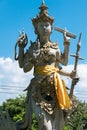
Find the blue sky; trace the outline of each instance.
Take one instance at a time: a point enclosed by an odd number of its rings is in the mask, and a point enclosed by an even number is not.
[[[34,33],[34,29],[31,21],[32,17],[36,17],[36,14],[40,13],[38,7],[41,5],[42,1],[43,0],[0,0],[0,60],[0,66],[2,70],[0,73],[1,73],[0,83],[3,84],[7,84],[7,79],[6,74],[10,74],[16,76],[16,72],[12,73],[12,70],[8,69],[6,69],[6,63],[8,67],[13,65],[18,71],[20,71],[22,70],[18,69],[18,64],[14,65],[14,47],[18,37],[19,32],[21,32],[23,28],[26,33],[27,33],[29,41],[32,40],[33,42],[36,38],[36,36]],[[76,45],[78,41],[78,38],[81,31],[82,33],[82,44],[80,52],[81,56],[82,57],[86,60],[82,61],[79,61],[79,62],[81,66],[79,67],[85,66],[86,70],[82,70],[86,72],[87,72],[87,26],[86,28],[87,22],[87,0],[45,0],[46,5],[49,7],[48,11],[49,15],[53,17],[55,19],[54,23],[54,27],[56,26],[60,27],[64,29],[65,28],[71,32],[77,35],[77,38],[75,39],[71,39],[70,49],[70,53],[75,53],[76,49]],[[60,33],[53,30],[53,33],[51,37],[52,41],[57,41],[60,47],[61,51],[63,51],[63,37]],[[69,60],[69,65],[72,65],[74,62],[73,58],[70,57]],[[18,73],[20,78],[22,75],[24,80],[25,73],[20,72]],[[82,80],[86,79],[87,73],[86,73],[84,74],[83,75]],[[15,79],[14,85],[17,83],[21,83],[16,81]],[[8,80],[10,82],[11,80],[10,76]],[[84,88],[85,90],[87,87],[86,85]],[[85,81],[84,84],[87,84]],[[21,73],[21,75],[20,77],[20,73]],[[24,82],[26,82],[25,79]],[[82,73],[81,71],[80,74]],[[3,73],[3,77],[2,75]]]
[[[41,5],[42,1],[43,0],[30,0],[32,1],[26,0],[0,0],[0,56],[7,57],[11,57],[13,60],[14,56],[14,46],[17,40],[19,30],[20,32],[24,27],[24,29],[28,36],[29,40],[35,40],[35,38],[33,26],[31,20],[31,18],[36,16],[37,13],[38,15],[39,9],[37,8]],[[50,15],[55,18],[54,27],[57,26],[64,28],[66,27],[69,31],[74,33],[77,35],[77,39],[75,40],[71,40],[72,42],[70,47],[71,51],[75,49],[75,46],[77,42],[78,38],[80,32],[82,32],[82,41],[81,54],[86,60],[87,62],[87,56],[86,52],[87,44],[87,31],[86,27],[87,21],[87,1],[85,0],[84,1],[80,0],[54,0],[56,1],[50,0],[45,0],[46,5],[49,7],[49,11],[48,9],[49,15]],[[53,30],[53,34],[52,37],[53,41],[58,41],[60,46],[61,46],[62,42],[62,33],[61,35]]]

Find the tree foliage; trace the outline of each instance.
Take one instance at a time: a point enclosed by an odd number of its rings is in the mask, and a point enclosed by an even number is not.
[[[16,121],[22,120],[23,117],[25,113],[25,104],[24,100],[25,102],[25,97],[21,95],[19,95],[21,96],[14,99],[9,99],[5,102],[3,104],[1,107],[2,110],[5,114],[6,108],[9,112],[10,116],[13,120],[13,121],[18,122]]]
[[[77,108],[71,113],[70,118],[67,122],[65,126],[64,130],[87,130],[87,103],[79,101],[78,104]],[[13,120],[13,121],[18,122],[18,121],[23,119],[25,113],[26,105],[25,100],[25,96],[21,95],[23,96],[18,97],[14,99],[9,99],[0,106],[0,110],[1,108],[5,114],[5,110],[8,109],[11,117]],[[36,130],[37,126],[38,125],[34,114],[32,116],[32,126],[31,130]]]
[[[78,104],[77,108],[75,109],[76,110],[71,113],[69,121],[68,121],[66,126],[64,130],[87,130],[87,103],[79,101]]]

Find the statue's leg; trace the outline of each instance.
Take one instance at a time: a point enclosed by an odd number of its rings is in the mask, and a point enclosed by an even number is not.
[[[59,107],[57,108],[56,109],[54,113],[53,121],[52,122],[53,130],[63,130],[64,128],[64,117],[63,112]]]
[[[58,111],[54,112],[54,114],[50,115],[45,112],[43,113],[43,116],[44,116],[44,121],[43,121],[44,122],[44,129],[41,130],[63,130],[64,127],[64,117],[63,117],[63,113],[62,110],[58,108],[58,109],[56,109]],[[58,109],[59,109],[59,110]]]
[[[37,105],[36,104],[35,99],[34,101],[33,96],[31,100],[32,109],[35,115],[38,122],[38,130],[42,130],[43,126],[43,117],[41,113],[41,108]]]
[[[50,119],[50,115],[48,114],[41,108],[37,105],[36,104],[35,100],[32,98],[32,102],[31,100],[33,112],[35,113],[36,118],[38,122],[38,130],[52,130],[52,124]]]
[[[38,130],[63,130],[64,126],[64,121],[63,112],[57,104],[56,103],[55,109],[53,113],[52,115],[51,113],[51,115],[46,112],[43,108],[44,107],[43,104],[43,102],[40,108],[39,104],[40,105],[38,102],[41,102],[38,100],[41,100],[42,103],[43,100],[42,96],[41,99],[40,98],[40,97],[37,91],[39,90],[37,90],[39,87],[36,89],[35,88],[37,87],[31,87],[33,88],[31,93],[32,93],[31,99],[31,103],[32,109],[36,116],[36,118],[38,122]]]
[[[52,116],[45,112],[43,113],[44,117],[44,129],[42,130],[53,130],[52,122],[51,117]]]
[[[40,125],[42,126],[41,120],[43,123],[43,128],[41,129],[37,129],[40,130],[63,130],[64,128],[64,119],[63,112],[58,106],[58,109],[57,107],[52,115],[51,115],[47,113],[43,110],[42,111],[41,116],[42,116],[39,122]]]

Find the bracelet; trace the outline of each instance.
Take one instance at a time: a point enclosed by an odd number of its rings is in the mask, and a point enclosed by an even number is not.
[[[70,43],[69,41],[68,41],[64,41],[64,45],[68,45],[69,47]]]

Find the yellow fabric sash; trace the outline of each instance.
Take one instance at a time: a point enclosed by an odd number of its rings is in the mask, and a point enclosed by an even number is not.
[[[66,88],[65,82],[62,80],[61,79],[58,73],[59,69],[55,67],[50,65],[45,65],[47,66],[39,66],[35,68],[35,75],[41,74],[45,75],[49,75],[53,73],[54,75],[54,84],[55,88],[58,101],[61,108],[62,109],[69,109],[70,107],[70,101]]]

